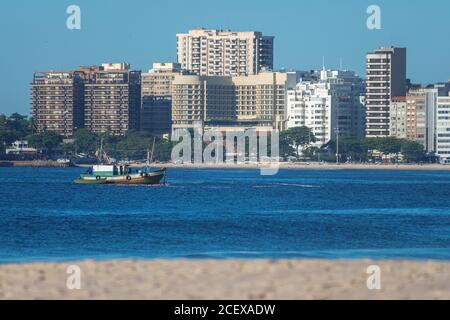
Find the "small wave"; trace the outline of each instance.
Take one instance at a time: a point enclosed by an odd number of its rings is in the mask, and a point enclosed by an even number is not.
[[[320,186],[318,185],[301,184],[297,183],[273,183],[273,184],[255,185],[252,187],[257,188],[271,188],[279,186],[297,187],[304,188],[320,188]]]

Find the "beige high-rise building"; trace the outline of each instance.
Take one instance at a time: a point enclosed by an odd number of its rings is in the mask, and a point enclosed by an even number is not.
[[[397,48],[392,47],[388,48],[381,48],[372,53],[367,53],[366,66],[367,71],[366,82],[366,137],[388,136],[390,132],[389,127],[389,122],[390,118],[389,111],[391,101],[393,97],[401,97],[406,96],[406,48]]]
[[[213,76],[177,75],[172,83],[172,125],[174,130],[180,128],[192,128],[195,121],[200,121],[205,126],[221,127],[232,126],[263,127],[283,130],[286,126],[286,89],[295,87],[295,74],[276,72],[264,72],[257,75],[232,77],[228,76]]]
[[[147,73],[141,73],[141,106],[140,129],[159,135],[165,134],[171,132],[171,118],[172,96],[172,82],[176,75],[187,74],[187,71],[182,70],[180,64],[176,63],[153,63],[153,68]]]
[[[425,146],[426,122],[426,108],[425,104],[426,100],[426,93],[424,89],[420,88],[418,89],[410,90],[406,97],[407,118],[406,119],[406,139],[420,143]]]
[[[265,36],[260,32],[235,32],[227,30],[217,30],[193,29],[187,33],[177,34],[177,49],[178,61],[181,65],[183,69],[189,70],[198,75],[216,76],[220,75],[243,76],[256,74],[263,70],[273,70],[273,36]]]
[[[83,68],[86,70],[84,90],[84,127],[95,133],[105,132],[109,132],[115,135],[122,135],[131,129],[139,129],[140,104],[140,71],[132,71],[128,69],[122,69],[119,64],[117,67],[109,68],[107,72],[103,66],[99,68]]]
[[[35,124],[37,132],[49,131],[53,131],[66,137],[72,136],[75,130],[83,127],[83,84],[82,73],[77,71],[43,71],[34,73],[33,80],[31,84],[31,111]]]
[[[187,73],[184,71],[182,71],[180,63],[153,63],[152,69],[147,72],[141,74],[142,87],[142,91],[143,95],[151,96],[156,97],[164,97],[171,96],[171,84],[175,76],[175,75]]]

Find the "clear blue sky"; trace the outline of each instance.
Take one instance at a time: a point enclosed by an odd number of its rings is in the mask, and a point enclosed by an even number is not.
[[[354,70],[363,77],[365,70],[365,53],[381,46],[405,46],[408,50],[408,77],[416,82],[429,83],[450,80],[450,43],[449,39],[450,21],[450,0],[339,0],[224,0],[130,0],[126,1],[112,0],[2,0],[0,6],[0,37],[1,41],[0,78],[0,113],[9,114],[13,112],[29,113],[29,84],[34,70],[53,69],[73,69],[79,66],[124,61],[131,63],[134,69],[147,70],[154,61],[171,61],[176,59],[176,33],[184,32],[195,27],[218,28],[238,30],[257,30],[275,37],[274,67],[305,70],[321,67],[324,55],[327,67],[338,67],[341,56],[345,68]],[[378,4],[382,11],[382,30],[369,31],[366,27],[366,10],[369,4]],[[72,4],[80,5],[82,14],[82,30],[71,30],[66,29],[66,8]]]

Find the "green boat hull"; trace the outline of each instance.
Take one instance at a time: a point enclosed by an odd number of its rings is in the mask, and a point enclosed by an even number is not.
[[[154,185],[161,184],[165,176],[165,170],[161,170],[159,171],[141,174],[132,174],[117,176],[105,177],[99,176],[85,175],[81,175],[80,178],[74,180],[74,183],[79,184],[111,184],[134,185]]]

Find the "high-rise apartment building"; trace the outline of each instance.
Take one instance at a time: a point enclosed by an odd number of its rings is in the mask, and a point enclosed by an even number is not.
[[[207,76],[227,75],[234,76],[243,76],[256,74],[263,70],[273,70],[273,36],[265,36],[260,32],[238,32],[219,30],[193,29],[187,33],[177,34],[177,49],[178,61],[181,65],[183,69],[189,70],[198,75]]]
[[[34,73],[33,79],[31,85],[31,111],[35,124],[37,132],[52,131],[69,138],[77,128],[83,128],[83,81],[81,72],[73,71],[43,71]]]
[[[286,120],[285,110],[286,94],[287,89],[295,86],[295,74],[291,73],[271,72],[263,72],[257,75],[232,77],[228,76],[213,76],[177,75],[172,83],[172,125],[174,130],[181,128],[192,128],[195,122],[200,121],[205,126],[239,126],[272,128],[281,130],[285,128]]]
[[[367,71],[366,78],[366,137],[388,136],[390,131],[389,128],[389,107],[393,97],[401,97],[406,96],[406,48],[381,48],[372,53],[367,53],[366,66]]]
[[[426,123],[426,93],[424,89],[420,88],[416,89],[412,89],[407,93],[406,98],[406,139],[420,143],[424,146],[426,145],[425,141],[426,129],[425,127]]]
[[[406,124],[406,139],[417,142],[422,144],[427,152],[431,154],[436,151],[436,119],[437,101],[439,93],[438,89],[431,87],[429,88],[422,88],[411,90],[408,93],[406,97],[407,117]]]
[[[399,139],[407,139],[407,106],[406,97],[394,97],[391,102],[389,114],[390,114],[389,128],[390,132],[390,136],[395,137]]]
[[[425,134],[424,138],[425,144],[425,148],[426,152],[431,153],[436,153],[436,141],[437,119],[437,114],[439,93],[438,89],[431,88],[429,89],[425,89],[425,121],[424,125],[425,131],[424,129]]]
[[[122,69],[122,63],[114,67],[109,66],[107,71],[104,70],[104,66],[97,68],[88,68],[84,82],[84,127],[93,132],[109,132],[115,135],[122,135],[131,129],[139,129],[140,104],[140,71],[134,71],[127,69]]]
[[[362,79],[350,71],[332,70],[322,70],[320,73],[320,78],[316,80],[302,80],[296,85],[295,89],[288,90],[287,101],[287,127],[289,128],[305,126],[310,128],[316,139],[315,145],[321,146],[336,138],[337,132],[341,135],[359,137],[364,136],[364,120],[365,110],[360,98],[364,93],[364,84]]]
[[[176,75],[185,74],[188,72],[181,69],[181,65],[177,63],[154,63],[152,69],[147,73],[141,73],[141,104],[140,129],[151,132],[153,134],[160,135],[172,132],[171,131],[172,86],[172,82]]]

